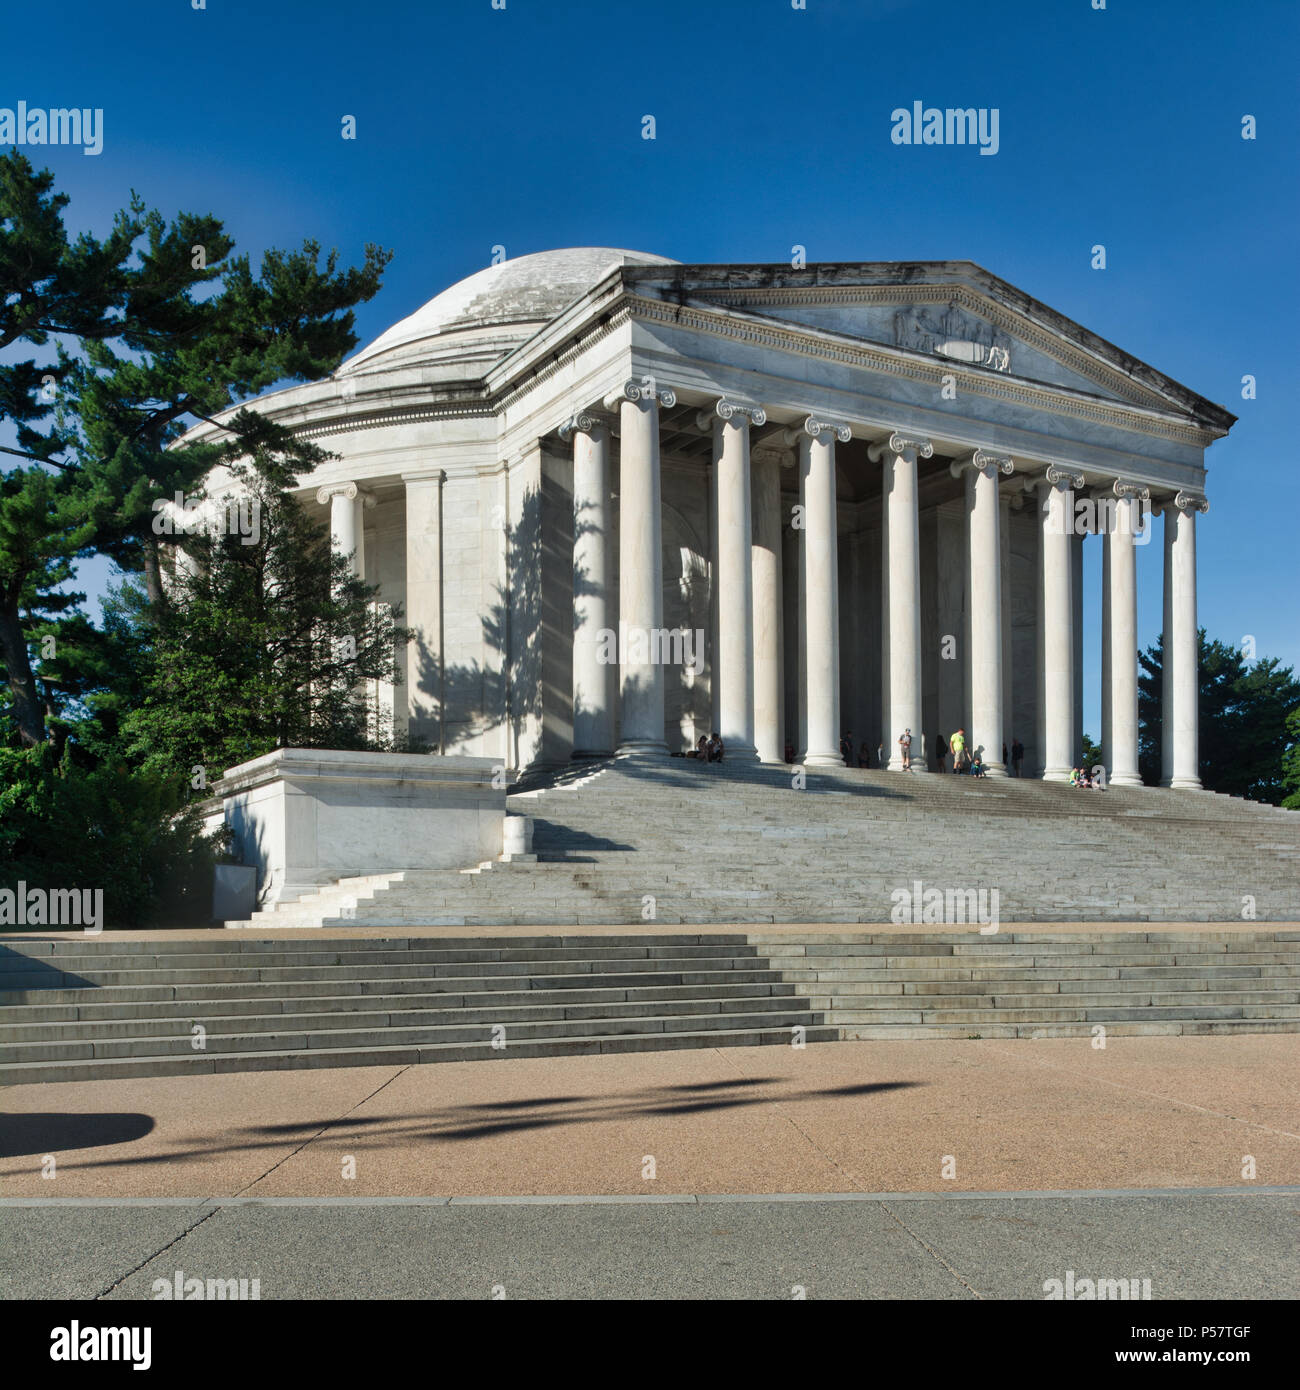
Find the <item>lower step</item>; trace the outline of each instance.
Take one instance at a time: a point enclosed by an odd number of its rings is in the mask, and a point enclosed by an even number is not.
[[[1026,1038],[1031,1039],[1071,1038],[1087,1039],[1175,1035],[1203,1035],[1285,1033],[1300,1032],[1300,1019],[1269,1020],[1265,1019],[1238,1019],[1234,1020],[1175,1020],[1128,1022],[1045,1024],[1041,1023],[929,1024],[914,1023],[845,1025],[836,1030],[842,1041],[986,1039]]]
[[[489,1042],[231,1054],[227,1056],[90,1060],[71,1063],[30,1062],[0,1066],[0,1084],[8,1085],[180,1075],[367,1066],[403,1066],[443,1062],[528,1058],[736,1046],[790,1046],[795,1039],[789,1026],[767,1029],[631,1034],[517,1042],[496,1050]],[[808,1043],[839,1041],[840,1029],[809,1025],[796,1040]]]

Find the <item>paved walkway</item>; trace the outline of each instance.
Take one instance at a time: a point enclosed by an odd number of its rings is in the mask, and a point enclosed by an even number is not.
[[[872,1042],[493,1061],[404,1067],[256,1073],[10,1087],[0,1128],[0,1196],[8,1198],[306,1196],[336,1198],[494,1194],[708,1194],[976,1192],[1199,1187],[1275,1187],[1300,1183],[1300,1034],[1113,1039],[1100,1051],[1089,1040]],[[54,1178],[41,1177],[44,1156],[54,1155]]]
[[[191,1281],[246,1281],[246,1295],[264,1300],[351,1298],[557,1299],[826,1298],[1044,1299],[1052,1292],[1090,1296],[1094,1281],[1109,1281],[1111,1298],[1292,1299],[1300,1296],[1300,1189],[1222,1193],[1200,1191],[868,1200],[717,1198],[514,1205],[401,1202],[287,1204],[270,1199],[199,1205],[17,1206],[0,1201],[0,1298],[153,1299]],[[1104,1335],[1110,1348],[1128,1345],[1111,1319]],[[1166,1316],[1135,1313],[1123,1321],[1165,1325]],[[1255,1309],[1247,1316],[1210,1320],[1257,1323]],[[1258,1349],[1259,1336],[1230,1346]],[[1101,1321],[1094,1306],[1086,1321],[1095,1330]]]

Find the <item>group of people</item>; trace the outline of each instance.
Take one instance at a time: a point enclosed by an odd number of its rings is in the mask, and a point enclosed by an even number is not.
[[[695,748],[687,752],[686,757],[708,762],[722,762],[724,753],[724,744],[718,732],[714,731],[710,736],[700,735]]]
[[[1077,767],[1072,769],[1069,783],[1070,787],[1078,787],[1086,789],[1105,790],[1104,778],[1100,775],[1095,776],[1085,767]]]
[[[951,755],[951,772],[983,778],[988,774],[981,747],[970,748],[964,729],[958,729],[946,742],[941,734],[936,741],[936,753],[940,771],[949,771],[945,760]],[[1004,743],[1001,750],[1003,764],[1013,776],[1021,777],[1025,749],[1019,739],[1014,737],[1010,749]],[[911,732],[909,728],[898,740],[902,754],[903,768],[910,768]]]

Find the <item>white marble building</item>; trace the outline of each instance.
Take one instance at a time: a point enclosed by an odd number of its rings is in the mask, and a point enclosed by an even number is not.
[[[1061,780],[1081,757],[1084,533],[1104,534],[1103,757],[1113,783],[1138,782],[1136,548],[1163,517],[1166,710],[1163,781],[1197,787],[1196,515],[1206,510],[1204,449],[1227,433],[1235,417],[970,262],[690,266],[643,254],[588,247],[526,256],[481,271],[433,298],[322,381],[264,396],[257,407],[339,455],[305,482],[303,496],[417,637],[403,653],[405,685],[374,692],[394,726],[449,754],[485,756],[517,769],[619,750],[663,755],[720,729],[731,757],[835,763],[842,730],[898,761],[897,735],[912,730],[915,768],[934,767],[934,737],[961,727],[1002,776],[1002,746],[1023,741],[1026,772]],[[652,640],[666,630],[704,634],[697,661],[682,646]]]

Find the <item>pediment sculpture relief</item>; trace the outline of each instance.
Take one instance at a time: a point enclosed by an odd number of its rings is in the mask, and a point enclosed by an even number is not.
[[[897,346],[946,357],[965,363],[985,366],[998,371],[1009,371],[1011,338],[983,320],[965,311],[952,301],[942,309],[931,306],[911,306],[900,309],[894,315],[894,339]]]

